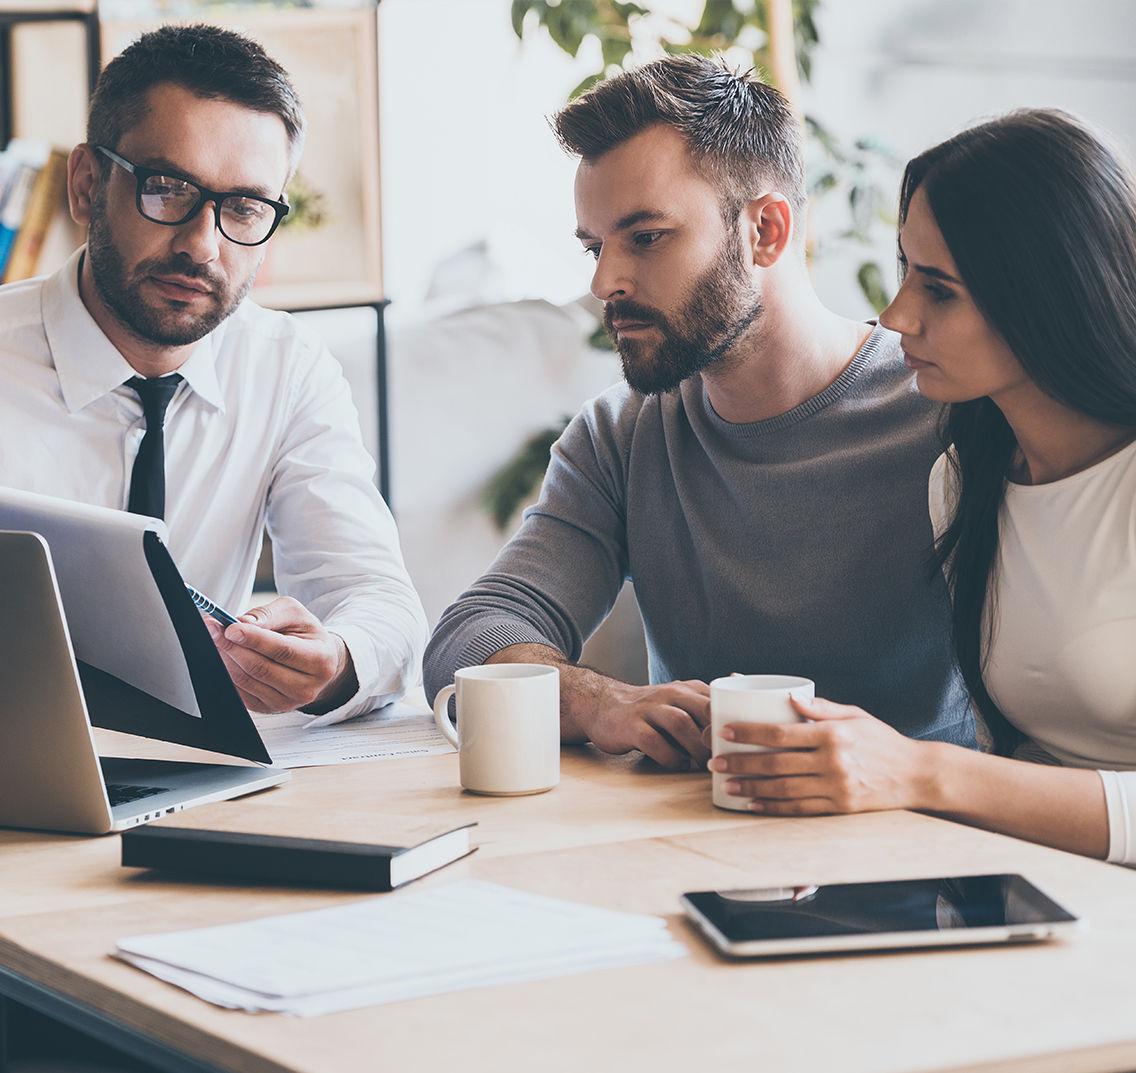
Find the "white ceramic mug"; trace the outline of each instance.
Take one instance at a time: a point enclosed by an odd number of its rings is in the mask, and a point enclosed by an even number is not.
[[[549,790],[559,783],[560,749],[559,669],[541,664],[502,664],[468,667],[455,672],[455,684],[441,689],[434,701],[434,720],[444,736],[459,750],[460,782],[465,789],[479,794],[509,796],[538,793]],[[457,730],[448,716],[449,697],[456,696]]]
[[[791,723],[802,721],[789,702],[790,697],[813,699],[815,691],[814,683],[806,678],[774,675],[735,675],[716,679],[710,683],[711,699],[712,756],[716,757],[727,753],[776,751],[764,747],[723,740],[720,735],[721,728],[731,723]],[[752,798],[727,794],[725,784],[734,776],[715,772],[712,776],[712,804],[724,809],[746,810]]]

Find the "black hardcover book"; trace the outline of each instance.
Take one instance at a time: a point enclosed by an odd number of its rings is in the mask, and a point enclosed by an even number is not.
[[[122,834],[122,866],[163,870],[189,877],[246,883],[283,883],[307,886],[332,886],[387,892],[471,853],[475,849],[470,824],[455,829],[429,834],[420,825],[410,826],[397,839],[400,845],[325,840],[236,831],[210,830],[155,824],[133,828]]]

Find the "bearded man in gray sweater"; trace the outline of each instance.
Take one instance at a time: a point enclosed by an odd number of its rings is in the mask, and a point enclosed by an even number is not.
[[[804,237],[805,183],[798,122],[777,90],[704,58],[675,55],[605,81],[557,114],[555,128],[564,147],[581,158],[574,185],[579,239],[596,261],[591,291],[600,300],[627,379],[586,405],[556,443],[539,501],[487,573],[443,613],[426,653],[425,682],[430,700],[458,668],[488,662],[548,663],[560,668],[562,738],[618,754],[637,749],[670,769],[705,764],[710,679],[733,672],[804,675],[816,681],[817,695],[864,707],[908,735],[973,744],[968,701],[952,661],[947,593],[928,565],[932,541],[926,479],[939,450],[935,406],[917,393],[894,334],[837,315],[822,306],[808,278]],[[647,635],[651,685],[634,687],[575,663],[628,577],[633,581]]]

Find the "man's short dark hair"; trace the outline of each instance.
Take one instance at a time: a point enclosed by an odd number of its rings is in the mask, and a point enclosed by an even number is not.
[[[788,199],[796,212],[802,209],[806,200],[805,175],[801,146],[801,128],[786,99],[776,89],[753,76],[732,71],[723,61],[690,54],[668,56],[603,81],[554,116],[553,127],[564,149],[591,162],[654,124],[662,124],[677,130],[686,140],[694,166],[721,191],[724,209],[734,212],[746,201],[768,191],[769,184]]]
[[[302,106],[286,71],[253,40],[217,26],[201,24],[181,26],[166,26],[142,35],[108,64],[99,77],[88,115],[87,142],[116,148],[122,136],[144,118],[147,92],[159,84],[175,84],[203,98],[226,100],[259,112],[277,115],[285,125],[294,165],[302,145],[306,127]]]

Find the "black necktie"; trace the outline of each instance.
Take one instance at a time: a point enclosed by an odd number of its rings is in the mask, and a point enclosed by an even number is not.
[[[146,430],[133,466],[128,504],[128,512],[164,519],[165,500],[164,442],[163,431],[166,410],[182,379],[179,373],[151,379],[133,377],[125,383],[139,395],[146,422]]]

